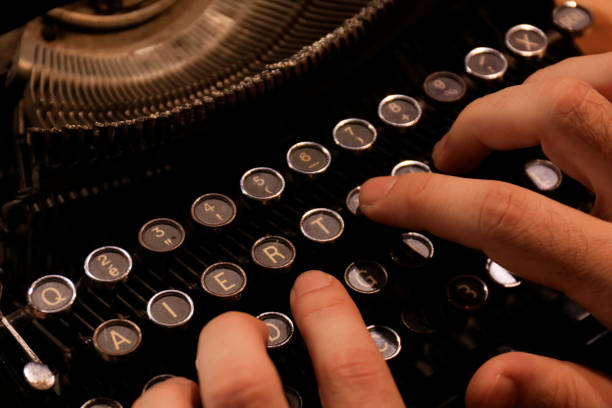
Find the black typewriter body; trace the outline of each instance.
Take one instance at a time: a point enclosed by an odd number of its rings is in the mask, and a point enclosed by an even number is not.
[[[512,349],[574,361],[609,372],[612,367],[609,351],[610,335],[594,318],[557,292],[527,282],[504,288],[489,277],[485,253],[447,242],[422,231],[405,231],[377,225],[347,208],[347,195],[369,178],[389,174],[398,163],[412,159],[432,167],[431,149],[471,100],[522,81],[536,70],[579,53],[571,39],[555,29],[551,20],[552,2],[420,1],[233,1],[223,3],[179,1],[149,22],[153,35],[138,37],[138,26],[123,37],[107,27],[103,34],[44,17],[25,26],[10,69],[3,73],[0,151],[0,280],[3,286],[0,310],[56,377],[53,388],[37,392],[24,380],[23,368],[30,360],[5,326],[0,324],[0,389],[5,407],[79,407],[89,400],[105,396],[129,407],[149,380],[163,373],[197,379],[194,362],[199,331],[210,319],[228,310],[240,310],[256,316],[266,312],[290,314],[289,291],[298,274],[309,269],[325,270],[344,282],[369,325],[389,328],[402,340],[398,355],[387,361],[407,405],[421,407],[461,407],[470,376],[489,358]],[[286,345],[269,350],[285,385],[298,391],[304,407],[319,406],[316,384],[306,349],[297,329]],[[73,282],[77,296],[68,311],[37,314],[27,292],[38,278],[59,274]],[[495,154],[470,176],[508,181],[534,189],[525,175],[524,165],[532,159],[546,159],[538,148]],[[105,245],[124,249],[134,262],[126,280],[110,284],[96,282],[83,271],[89,254]],[[146,312],[151,297],[169,288],[183,292],[193,301],[193,314],[183,327],[161,327]],[[127,319],[140,329],[140,347],[124,356],[103,355],[93,336],[98,327],[111,319]],[[240,295],[223,299],[202,289],[202,273],[219,261],[238,265],[246,273],[246,285]],[[548,52],[540,58],[522,58],[507,51],[503,37],[510,27],[527,22],[549,34]],[[463,60],[470,50],[482,46],[498,49],[509,59],[504,79],[486,81],[466,74]],[[242,193],[240,181],[245,172],[262,166],[280,172],[286,184],[279,198],[263,203]],[[343,233],[332,243],[313,242],[299,228],[304,213],[319,208],[331,209],[343,219]],[[235,217],[226,225],[212,229],[195,221],[191,208],[197,198],[210,193],[222,194],[235,204]],[[382,121],[376,110],[387,95],[410,95],[423,111],[416,125],[400,129]],[[315,142],[327,148],[329,167],[320,174],[307,176],[288,167],[287,151],[298,142]],[[292,243],[295,257],[287,271],[259,265],[252,252],[254,243],[267,236],[281,236]],[[370,149],[356,152],[334,141],[333,130],[342,120],[362,118],[374,127],[377,137]],[[423,84],[430,73],[452,71],[466,83],[466,95],[454,102],[437,102],[424,91]],[[140,229],[154,219],[169,219],[183,227],[177,248],[167,252],[153,250]],[[344,272],[352,263],[369,262],[383,268],[385,281],[373,294],[350,287]],[[567,176],[550,197],[586,211],[593,197]],[[473,308],[452,293],[456,277],[467,277],[486,290],[484,301]],[[211,42],[171,36],[169,17],[180,20],[183,28],[210,21]],[[432,246],[429,256],[406,255],[402,235],[410,232],[424,235]],[[127,63],[104,60],[105,53],[131,54]],[[182,5],[199,11],[187,16],[175,7]],[[190,52],[197,48],[210,50],[187,61]],[[141,48],[122,45],[131,40]]]

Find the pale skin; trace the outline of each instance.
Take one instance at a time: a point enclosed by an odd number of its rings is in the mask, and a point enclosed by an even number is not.
[[[426,230],[438,236],[483,251],[495,261],[525,279],[560,290],[588,310],[607,327],[612,328],[612,258],[610,254],[612,236],[612,121],[612,53],[570,59],[535,73],[522,85],[508,88],[475,101],[462,112],[450,130],[436,145],[432,156],[437,168],[444,174],[415,174],[371,179],[362,186],[360,198],[362,212],[374,221],[411,230]],[[316,373],[323,407],[404,407],[386,364],[368,333],[358,310],[341,283],[331,276],[319,271],[309,271],[298,277],[290,294],[292,314],[307,345]],[[247,314],[231,312],[212,319],[201,332],[196,363],[200,385],[183,378],[171,379],[155,386],[134,403],[134,408],[245,407],[287,407],[280,378],[266,351],[268,330],[262,322]],[[517,352],[497,356],[485,363],[474,375],[466,391],[466,405],[470,408],[538,407],[587,408],[612,407],[612,377],[573,363]],[[595,194],[596,202],[592,214],[583,213],[528,190],[507,183],[466,179],[449,175],[473,170],[492,150],[508,150],[540,145],[549,159]]]

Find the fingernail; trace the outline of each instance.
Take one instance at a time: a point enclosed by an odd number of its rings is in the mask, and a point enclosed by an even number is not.
[[[517,407],[517,386],[511,379],[499,373],[495,382],[491,388],[486,406],[493,408],[512,408]]]
[[[293,290],[297,296],[301,296],[309,292],[319,289],[323,288],[330,285],[332,281],[332,276],[323,272],[319,271],[309,271],[299,276],[294,283]]]
[[[359,198],[360,206],[363,207],[371,206],[385,197],[397,181],[397,177],[387,176],[389,177],[379,177],[368,180],[361,188]]]

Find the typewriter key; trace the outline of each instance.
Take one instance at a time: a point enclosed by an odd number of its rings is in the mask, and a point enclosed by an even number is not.
[[[87,276],[95,282],[110,284],[125,280],[128,276],[131,270],[133,265],[131,256],[122,248],[111,246],[105,246],[92,251],[87,257],[84,264],[84,269]]]
[[[354,215],[359,215],[360,213],[360,207],[359,198],[360,190],[360,186],[358,186],[351,190],[348,194],[346,198],[346,206],[350,212]]]
[[[402,266],[407,267],[418,267],[423,265],[433,257],[434,253],[434,245],[427,237],[419,233],[413,232],[410,232],[401,234],[401,242],[391,250],[391,257],[393,261]]]
[[[259,167],[247,171],[242,177],[240,181],[241,190],[244,195],[250,198],[261,202],[266,203],[274,199],[279,199],[285,187],[285,181],[282,175],[277,171],[273,169],[264,167]]]
[[[467,88],[465,81],[458,75],[451,72],[441,71],[430,74],[425,80],[423,86],[427,95],[434,100],[440,102],[454,102],[460,100],[465,95]]]
[[[428,314],[425,310],[412,310],[404,309],[401,314],[401,320],[405,327],[409,329],[412,332],[421,335],[427,335],[436,333],[437,329],[433,327],[430,321]]]
[[[143,394],[153,387],[154,386],[167,380],[175,377],[174,375],[168,374],[161,374],[156,376],[155,376],[146,382],[146,383],[143,388],[142,393]]]
[[[502,53],[495,49],[486,47],[478,47],[469,52],[465,58],[465,66],[466,72],[479,78],[489,80],[501,78],[505,73],[508,67],[508,62],[506,58]]]
[[[261,267],[274,270],[285,271],[291,267],[296,257],[296,250],[293,244],[288,239],[278,236],[267,236],[258,240],[253,244],[251,252],[252,258],[255,263]]]
[[[413,160],[406,160],[397,164],[393,169],[391,173],[392,176],[407,174],[420,173],[426,173],[431,172],[430,167],[426,164],[422,162]]]
[[[460,309],[469,310],[475,310],[483,306],[487,302],[489,290],[485,282],[479,277],[472,275],[459,275],[454,277],[448,282],[446,290],[449,302]]]
[[[288,343],[292,338],[294,331],[294,325],[291,319],[284,314],[276,312],[266,312],[257,316],[257,318],[263,321],[268,326],[269,332],[268,343],[267,347],[271,349],[280,347]]]
[[[38,279],[30,285],[27,295],[29,304],[35,316],[39,318],[44,318],[50,315],[66,311],[72,306],[76,297],[76,289],[72,281],[65,277],[60,275],[48,275]]]
[[[109,398],[97,397],[99,398],[94,398],[89,400],[82,405],[81,408],[123,408],[121,404],[118,402]]]
[[[420,119],[422,115],[422,110],[421,106],[417,100],[411,97],[403,95],[391,95],[386,97],[379,103],[378,110],[378,115],[382,121],[389,125],[396,127],[405,128],[415,125]]]
[[[490,278],[496,283],[504,287],[509,288],[515,287],[520,285],[522,282],[506,269],[501,266],[490,259],[488,259],[486,265],[486,269],[488,273]]]
[[[191,214],[194,221],[203,226],[213,228],[219,228],[228,225],[235,219],[237,211],[235,203],[228,197],[224,195],[215,193],[209,193],[197,198],[192,205],[191,210]]]
[[[24,366],[23,373],[26,380],[32,388],[42,391],[51,389],[56,384],[56,378],[54,373],[50,370],[48,366],[40,362],[31,361]]]
[[[585,7],[578,5],[576,1],[568,1],[563,4],[555,8],[553,12],[553,23],[559,28],[573,35],[579,35],[592,25],[593,21],[592,13]]]
[[[158,218],[148,222],[139,230],[138,239],[141,246],[150,251],[160,253],[170,252],[180,247],[185,238],[185,230],[179,223],[171,219],[165,218]]]
[[[372,124],[365,120],[352,118],[341,121],[336,125],[333,131],[333,137],[336,144],[345,149],[353,151],[362,151],[370,149],[373,145],[377,138],[377,132]]]
[[[386,269],[383,266],[376,262],[370,261],[358,261],[350,264],[345,271],[344,278],[347,285],[356,292],[364,294],[374,294],[379,292],[383,289],[387,282],[388,276]]]
[[[139,346],[142,340],[142,334],[140,328],[134,323],[126,319],[113,319],[104,322],[97,327],[93,335],[93,343],[95,348],[104,360],[109,361],[116,361],[127,356],[136,350]]]
[[[520,24],[508,30],[505,37],[505,41],[507,48],[516,54],[524,57],[543,56],[546,51],[548,43],[548,39],[545,33],[540,29],[534,26],[527,24]]]
[[[190,297],[183,292],[176,290],[165,290],[155,294],[149,301],[147,305],[147,315],[151,321],[160,326],[168,328],[174,328],[183,326],[187,324],[191,318],[194,312],[194,306]]]
[[[341,216],[336,212],[332,210],[324,208],[317,208],[306,212],[301,218],[300,227],[302,234],[307,238],[315,242],[322,243],[326,243],[333,242],[341,236],[344,230],[344,222]]]
[[[302,142],[296,144],[289,149],[286,159],[289,167],[293,170],[299,173],[311,176],[323,173],[327,170],[331,162],[331,154],[325,147],[317,143],[311,142]]]
[[[391,328],[384,326],[369,325],[367,329],[385,360],[390,360],[397,356],[401,350],[401,339],[397,333]]]
[[[235,264],[227,262],[220,262],[209,266],[203,273],[201,277],[201,286],[206,292],[220,299],[237,300],[240,296],[246,286],[247,280],[246,274],[242,268]]]
[[[303,400],[301,396],[298,391],[293,388],[288,386],[284,386],[284,391],[288,404],[289,408],[302,408],[303,406]]]
[[[537,159],[539,160],[532,160],[525,165],[525,172],[529,179],[540,191],[547,192],[553,191],[559,187],[562,181],[562,173],[560,169],[550,161]]]

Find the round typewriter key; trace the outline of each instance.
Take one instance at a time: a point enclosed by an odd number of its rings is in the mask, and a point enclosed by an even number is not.
[[[413,232],[403,233],[401,237],[401,243],[392,250],[391,257],[395,262],[402,266],[411,267],[416,267],[421,266],[433,257],[434,253],[434,245],[427,237],[419,233]]]
[[[301,396],[298,391],[291,387],[285,386],[283,387],[284,391],[288,404],[289,408],[302,408],[303,406],[303,400]]]
[[[130,272],[133,264],[131,256],[122,248],[111,246],[105,246],[92,251],[87,257],[84,264],[84,269],[87,276],[95,282],[106,283],[115,283],[126,279]]]
[[[228,197],[224,195],[215,193],[209,193],[197,198],[192,205],[191,210],[191,214],[194,221],[203,226],[213,228],[219,228],[228,225],[235,219],[237,211],[235,203]]]
[[[434,100],[440,102],[454,102],[460,100],[465,95],[467,88],[465,81],[458,75],[451,72],[441,71],[429,75],[425,80],[423,86],[427,95]]]
[[[333,137],[336,144],[345,149],[355,151],[361,151],[370,149],[373,145],[377,138],[377,132],[373,125],[367,121],[353,118],[344,120],[338,123],[333,130]]]
[[[33,361],[27,363],[24,367],[23,372],[25,378],[29,385],[34,389],[42,391],[51,389],[55,385],[56,379],[55,374],[44,364],[37,362],[31,362]]]
[[[367,329],[382,355],[385,360],[390,360],[397,356],[401,350],[401,339],[397,333],[391,328],[384,326],[369,325]]]
[[[181,246],[185,238],[185,230],[179,223],[171,219],[165,218],[154,219],[146,223],[139,231],[138,237],[140,245],[150,251],[160,253],[169,252],[174,250]]]
[[[448,300],[455,306],[461,309],[468,310],[475,310],[483,306],[487,302],[489,290],[485,282],[479,277],[472,275],[459,275],[452,278],[448,283],[446,288]]]
[[[82,405],[81,408],[123,408],[121,404],[118,402],[109,398],[98,397],[100,398],[94,398],[89,400]]]
[[[553,12],[553,21],[556,26],[563,30],[575,35],[580,34],[592,25],[593,21],[592,13],[585,7],[578,5],[576,1],[568,1],[563,4],[555,8]]]
[[[291,169],[299,173],[307,175],[314,175],[324,173],[328,168],[331,162],[331,154],[325,147],[317,143],[311,142],[302,142],[296,144],[290,148],[287,154],[287,163]]]
[[[413,160],[405,160],[396,165],[393,169],[391,173],[392,176],[407,174],[420,173],[426,173],[431,172],[430,167],[426,164],[422,162]]]
[[[378,116],[387,124],[396,127],[406,128],[415,125],[420,119],[422,115],[422,110],[421,106],[417,100],[411,97],[403,95],[391,95],[384,98],[380,103],[378,107]]]
[[[143,394],[153,387],[154,386],[167,380],[175,377],[174,375],[168,374],[161,374],[152,378],[148,381],[146,383],[143,388],[142,393]]]
[[[364,294],[374,294],[379,292],[386,285],[388,278],[387,272],[383,266],[376,262],[368,261],[358,261],[350,264],[345,271],[344,278],[347,285],[356,292]]]
[[[291,319],[284,314],[276,312],[265,312],[256,317],[263,321],[268,326],[269,332],[268,343],[267,348],[275,348],[280,347],[288,343],[292,337],[294,332],[294,325]]]
[[[500,52],[492,48],[484,47],[478,47],[469,52],[465,58],[465,66],[466,72],[479,78],[489,80],[501,78],[505,73],[508,67],[508,62],[505,56]]]
[[[543,56],[548,45],[548,39],[545,33],[540,29],[534,26],[527,24],[520,24],[507,31],[505,39],[506,46],[514,53],[524,57]]]
[[[424,310],[419,310],[418,312],[412,311],[406,309],[401,312],[401,320],[405,327],[409,329],[411,332],[422,335],[433,334],[437,332],[437,329],[433,327],[427,314]]]
[[[501,266],[490,259],[488,259],[486,264],[486,268],[488,272],[490,278],[496,283],[504,287],[509,288],[515,287],[520,285],[522,282],[506,269]]]
[[[142,334],[140,328],[134,323],[126,319],[113,319],[104,322],[95,329],[93,336],[93,343],[95,348],[106,361],[114,361],[126,356],[135,351],[139,346],[142,340]]]
[[[562,181],[562,174],[560,169],[550,161],[546,160],[541,160],[532,160],[525,165],[525,172],[531,181],[540,191],[549,192],[558,188]]]
[[[269,201],[280,197],[285,187],[285,181],[282,175],[274,169],[263,167],[248,170],[242,177],[240,183],[242,193],[249,198],[265,203]]]
[[[288,239],[278,236],[267,236],[258,240],[253,244],[251,252],[252,258],[256,264],[264,268],[278,270],[286,270],[292,266],[296,256],[296,250],[293,244]]]
[[[60,275],[48,275],[38,279],[31,284],[27,294],[28,302],[36,316],[41,318],[68,310],[72,305],[76,297],[76,289],[72,281],[65,277]]]
[[[176,290],[165,290],[155,294],[149,301],[147,305],[147,314],[150,320],[160,326],[168,328],[173,328],[186,325],[193,315],[194,310],[194,306],[190,297],[183,292]]]
[[[319,243],[324,243],[333,242],[341,236],[344,230],[344,222],[341,216],[336,212],[332,210],[324,208],[317,208],[306,212],[301,218],[300,227],[302,233],[306,238]]]
[[[359,209],[360,204],[359,202],[360,186],[358,186],[351,190],[348,194],[346,200],[346,206],[350,212],[354,215],[359,215],[360,213],[360,207]]]
[[[246,286],[247,280],[246,274],[242,268],[235,264],[227,262],[220,262],[209,266],[203,273],[201,277],[201,286],[206,292],[218,298],[237,300]]]

